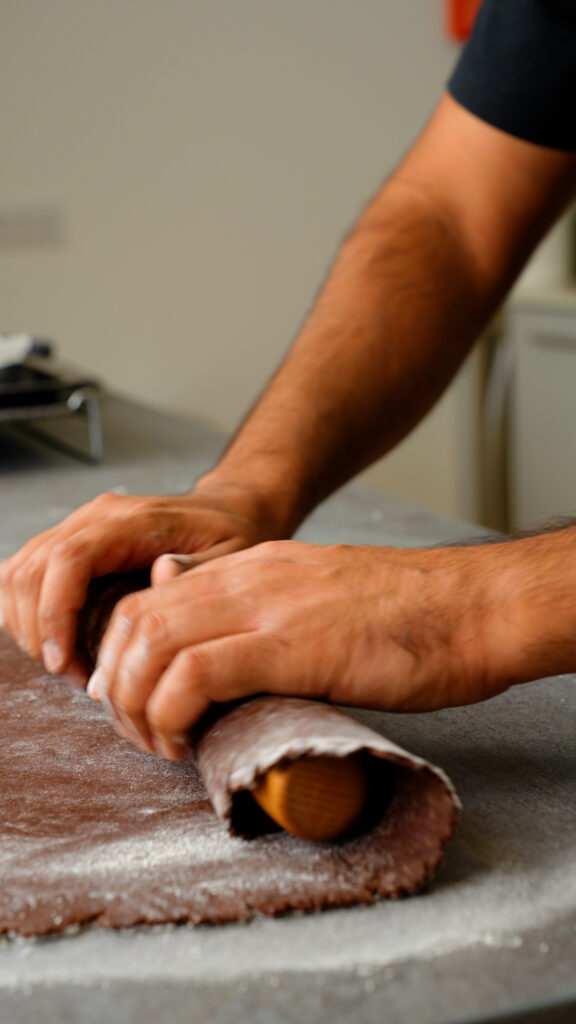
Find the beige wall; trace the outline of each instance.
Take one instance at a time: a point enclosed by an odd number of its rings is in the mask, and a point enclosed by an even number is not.
[[[28,328],[57,339],[61,354],[98,373],[110,386],[168,409],[200,415],[231,429],[292,338],[344,230],[416,134],[439,94],[457,51],[444,37],[441,0],[242,0],[5,0],[0,9],[0,119],[3,143],[0,164],[0,216],[44,208],[57,220],[43,243],[0,245],[0,327],[4,330]],[[383,486],[441,509],[470,516],[475,512],[474,435],[474,378],[470,370],[418,433],[371,475]]]

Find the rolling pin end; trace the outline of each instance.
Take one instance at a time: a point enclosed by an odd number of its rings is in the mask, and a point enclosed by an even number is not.
[[[282,828],[301,839],[319,842],[337,839],[347,833],[358,820],[365,808],[368,796],[368,782],[365,764],[360,755],[344,758],[323,756],[305,757],[269,770],[252,791],[252,795],[262,809]]]

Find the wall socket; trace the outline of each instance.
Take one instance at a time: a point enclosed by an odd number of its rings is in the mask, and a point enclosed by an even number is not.
[[[24,204],[20,205],[0,206],[0,250],[43,248],[61,246],[65,243],[64,216],[62,208],[53,204],[33,205]]]

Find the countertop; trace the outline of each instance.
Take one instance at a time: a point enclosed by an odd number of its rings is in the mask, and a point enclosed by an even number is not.
[[[423,715],[399,716],[363,712],[358,715],[399,743],[447,769],[464,803],[461,824],[429,891],[403,901],[284,919],[255,918],[248,923],[218,927],[169,926],[113,932],[95,928],[35,941],[4,938],[0,943],[0,1021],[12,1024],[43,1019],[92,1023],[109,1017],[118,1023],[154,1021],[268,1024],[287,1021],[420,1024],[498,1020],[561,1022],[576,1020],[576,752],[576,694],[573,675],[522,686],[481,705]],[[181,493],[217,457],[223,438],[206,425],[159,414],[116,397],[103,400],[105,459],[99,466],[85,465],[6,429],[0,432],[0,559],[104,489],[135,493]],[[299,531],[300,540],[422,547],[482,533],[479,529],[353,483],[320,507]]]

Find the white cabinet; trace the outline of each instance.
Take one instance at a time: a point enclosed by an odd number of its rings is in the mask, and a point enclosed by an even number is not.
[[[499,358],[500,368],[491,384],[492,394],[503,396],[506,392],[506,377],[510,386],[507,392],[507,491],[510,524],[512,528],[532,525],[551,517],[576,514],[576,288],[525,295],[511,302],[508,311],[506,337]]]

